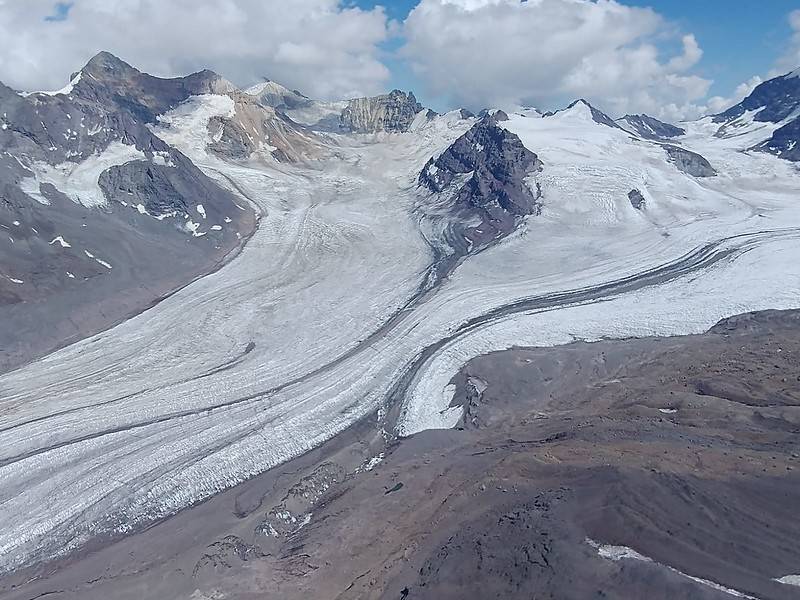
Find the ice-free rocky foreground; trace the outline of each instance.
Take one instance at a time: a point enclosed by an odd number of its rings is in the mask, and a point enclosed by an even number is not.
[[[515,346],[552,346],[580,340],[702,333],[723,317],[751,310],[800,307],[800,175],[792,163],[762,152],[742,152],[753,145],[748,137],[715,137],[710,120],[684,124],[680,159],[664,145],[598,121],[594,109],[582,102],[546,118],[531,110],[495,115],[490,126],[515,134],[543,166],[527,175],[526,185],[536,192],[537,206],[488,244],[477,231],[493,208],[466,206],[451,210],[448,193],[432,194],[418,185],[421,169],[480,121],[461,111],[436,116],[425,111],[371,134],[323,131],[299,127],[289,142],[285,131],[270,133],[260,155],[245,160],[208,149],[226,140],[221,122],[253,108],[239,95],[199,94],[160,116],[149,131],[183,154],[240,203],[253,205],[262,215],[256,232],[235,260],[128,321],[0,377],[0,569],[10,572],[130,534],[316,448],[365,418],[387,439],[459,424],[464,415],[452,379],[475,356]],[[452,185],[480,187],[493,167],[476,147]],[[284,531],[264,525],[267,537],[283,536],[316,517],[286,510]],[[314,149],[298,162],[275,161],[279,146],[296,147],[300,139]],[[701,164],[695,153],[712,166],[715,174],[687,172]],[[249,540],[233,554],[251,553]],[[643,202],[630,200],[635,189]]]

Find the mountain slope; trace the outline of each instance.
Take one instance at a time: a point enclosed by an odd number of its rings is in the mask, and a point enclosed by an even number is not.
[[[157,137],[150,129],[159,115],[195,95],[227,93],[233,86],[209,70],[178,79],[160,79],[140,72],[110,54],[100,53],[72,77],[70,85],[58,92],[20,95],[3,85],[0,89],[0,229],[0,321],[0,371],[116,322],[211,269],[242,244],[255,225],[255,214],[245,203],[210,180],[186,156]]]
[[[800,142],[800,69],[769,80],[759,85],[744,100],[722,113],[712,116],[713,122],[720,124],[717,135],[721,137],[733,137],[748,134],[761,137],[751,149],[766,152],[790,161],[800,161],[800,151],[796,148]]]

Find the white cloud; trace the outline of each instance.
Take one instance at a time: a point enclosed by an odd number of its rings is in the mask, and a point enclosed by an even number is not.
[[[339,0],[218,0],[211,2],[192,0],[76,0],[66,20],[54,22],[44,20],[54,12],[54,0],[0,0],[0,80],[19,89],[57,89],[97,51],[108,50],[139,69],[162,76],[182,75],[205,68],[211,68],[240,85],[247,85],[268,77],[319,98],[348,97],[374,93],[383,89],[389,78],[388,69],[381,62],[379,45],[387,39],[389,23],[383,9],[365,10],[341,7]]]
[[[776,68],[771,75],[780,75],[790,71],[797,70],[800,66],[800,8],[789,13],[788,20],[793,33],[788,48],[778,61]]]
[[[663,57],[658,44],[674,34],[674,27],[653,10],[622,5],[613,0],[441,0],[422,0],[406,20],[404,30],[407,42],[402,51],[430,92],[471,108],[500,105],[529,104],[547,108],[562,104],[569,99],[584,96],[612,114],[643,112],[674,119],[698,115],[702,108],[697,102],[706,97],[711,81],[690,72],[703,55],[694,35],[683,35],[681,50],[674,56]]]

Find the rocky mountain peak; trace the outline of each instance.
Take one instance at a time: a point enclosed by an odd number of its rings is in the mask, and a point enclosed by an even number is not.
[[[424,108],[417,100],[412,92],[405,92],[395,89],[389,93],[373,97],[352,99],[341,113],[340,122],[343,129],[359,133],[367,133],[380,131],[397,132],[404,132],[408,130],[415,117]]]
[[[91,58],[81,70],[80,72],[99,80],[112,79],[123,79],[132,77],[141,73],[130,65],[109,52],[105,51],[101,51]]]
[[[452,194],[451,202],[454,210],[466,216],[480,218],[480,225],[465,228],[459,233],[476,247],[484,245],[511,232],[519,218],[538,213],[541,207],[539,190],[532,190],[525,178],[543,168],[537,155],[524,146],[518,136],[501,126],[494,115],[486,115],[439,156],[428,161],[419,176],[419,184],[434,194]]]

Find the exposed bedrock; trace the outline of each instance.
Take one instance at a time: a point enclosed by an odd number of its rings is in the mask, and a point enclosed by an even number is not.
[[[413,93],[394,90],[388,94],[366,98],[360,98],[351,100],[341,113],[340,122],[343,129],[357,133],[368,133],[381,131],[394,132],[404,132],[408,130],[415,117],[424,108],[416,99]]]
[[[755,111],[753,119],[759,122],[768,122],[777,123],[792,115],[800,104],[800,77],[796,71],[766,81],[758,85],[744,100],[725,111],[714,116],[714,122],[724,123],[735,119],[750,111]]]
[[[701,155],[681,147],[669,144],[664,144],[663,147],[668,156],[670,161],[675,165],[678,170],[694,177],[711,177],[716,175],[716,171],[707,160]]]
[[[473,246],[482,246],[511,232],[522,217],[539,213],[541,209],[539,185],[529,183],[526,179],[541,170],[543,166],[537,155],[526,148],[517,136],[499,125],[495,116],[485,116],[438,157],[430,159],[420,173],[419,184],[436,197],[438,207],[452,214],[456,232],[466,238]]]
[[[632,207],[638,210],[644,210],[646,206],[646,201],[644,197],[641,192],[637,189],[633,189],[628,193],[628,197]]]
[[[754,149],[770,153],[789,161],[800,162],[800,116],[776,130],[768,140],[756,146]]]

